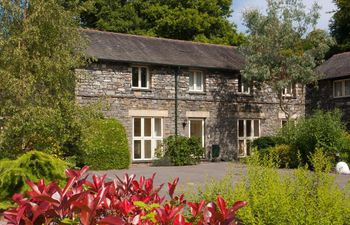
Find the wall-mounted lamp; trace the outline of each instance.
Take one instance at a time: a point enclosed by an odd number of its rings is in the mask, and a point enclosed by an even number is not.
[[[184,130],[187,124],[187,121],[185,120],[182,124]]]

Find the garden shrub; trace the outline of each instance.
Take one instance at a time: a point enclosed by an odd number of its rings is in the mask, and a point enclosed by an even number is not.
[[[29,179],[34,181],[38,181],[39,179],[43,179],[47,181],[52,181],[54,180],[59,183],[63,183],[65,180],[64,171],[67,167],[67,163],[55,157],[42,152],[36,151],[30,151],[21,156],[15,160],[0,160],[0,202],[7,202],[14,193],[23,193],[27,190],[26,181]]]
[[[82,148],[84,151],[84,163],[89,166],[94,170],[121,169],[128,168],[130,163],[130,152],[128,146],[128,141],[125,129],[119,121],[115,119],[98,119],[89,121],[86,126],[83,130],[82,137]]]
[[[317,111],[310,117],[299,119],[296,124],[289,123],[280,131],[278,135],[282,142],[291,146],[294,151],[299,151],[301,160],[303,164],[309,163],[309,155],[313,154],[316,148],[323,148],[326,154],[334,157],[337,152],[349,152],[348,141],[346,141],[345,134],[346,130],[344,125],[341,120],[341,114],[339,110],[329,112]]]
[[[276,162],[279,166],[281,168],[296,168],[300,164],[299,161],[298,152],[295,150],[291,148],[291,146],[284,144],[278,144],[277,146],[271,147],[267,149],[267,154],[268,152],[269,156],[276,160]]]
[[[131,177],[125,174],[124,178],[118,178],[110,182],[105,180],[105,176],[100,177],[93,175],[91,179],[95,182],[89,182],[84,174],[89,168],[85,167],[81,170],[67,170],[68,181],[64,188],[58,186],[54,183],[47,184],[28,182],[32,189],[29,193],[29,198],[25,199],[20,195],[14,195],[14,201],[18,204],[17,208],[4,212],[5,219],[11,224],[75,224],[90,225],[105,224],[122,225],[120,224],[171,225],[220,224],[237,224],[236,214],[239,209],[247,205],[247,202],[242,201],[238,201],[229,206],[221,196],[216,197],[215,201],[209,202],[202,200],[195,202],[187,202],[183,195],[175,195],[175,189],[178,183],[178,177],[172,182],[168,182],[168,200],[164,202],[165,196],[160,196],[160,192],[163,185],[156,187],[154,184],[154,175],[150,178],[141,177],[138,181],[133,174]]]
[[[275,137],[269,136],[263,136],[265,137],[260,137],[256,139],[252,142],[252,148],[257,148],[257,150],[261,150],[266,149],[270,147],[272,147],[276,145]]]
[[[204,153],[204,149],[202,147],[199,139],[194,137],[177,136],[173,135],[175,136],[170,136],[164,139],[163,145],[161,151],[156,156],[162,160],[162,158],[167,158],[171,164],[176,166],[191,165],[199,163],[200,160]]]
[[[250,157],[247,172],[237,184],[233,184],[234,180],[228,174],[225,179],[208,183],[198,192],[197,199],[205,199],[209,201],[216,195],[221,195],[229,205],[238,199],[244,199],[248,201],[249,205],[238,212],[238,216],[247,225],[254,224],[265,225],[269,224],[280,225],[290,224],[321,225],[329,225],[327,224],[339,225],[348,224],[350,217],[350,197],[348,188],[341,189],[334,181],[334,176],[329,174],[331,166],[328,157],[321,149],[317,149],[314,154],[310,157],[310,162],[313,162],[314,172],[309,171],[307,168],[299,168],[294,170],[280,171],[273,158],[266,158],[262,161],[258,152]]]
[[[80,133],[80,127],[71,114],[74,112],[63,112],[62,110],[46,107],[27,107],[10,118],[5,124],[0,140],[0,147],[2,154],[0,157],[4,158],[5,157],[14,159],[28,151],[34,150],[43,151],[63,158],[75,155],[80,155],[79,149]]]

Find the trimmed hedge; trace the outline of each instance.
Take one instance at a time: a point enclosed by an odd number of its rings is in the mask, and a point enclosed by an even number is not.
[[[93,170],[97,170],[120,169],[128,168],[130,163],[130,152],[128,146],[128,141],[126,133],[124,128],[118,120],[114,119],[96,119],[89,122],[83,130],[82,137],[82,149],[84,152],[83,162],[87,165]]]
[[[66,179],[64,172],[67,167],[67,163],[57,158],[42,152],[36,151],[30,151],[21,156],[15,160],[0,160],[0,202],[2,202],[4,206],[6,206],[5,202],[9,201],[14,193],[24,193],[27,189],[26,180],[38,181],[40,179],[44,179],[46,182],[54,180],[60,184],[64,183]]]

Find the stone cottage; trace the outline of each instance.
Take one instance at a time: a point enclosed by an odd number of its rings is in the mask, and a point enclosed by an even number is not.
[[[258,91],[244,84],[241,80],[240,71],[244,65],[244,60],[235,47],[149,37],[89,30],[84,30],[85,34],[89,40],[88,54],[98,59],[86,68],[78,69],[79,79],[76,91],[77,100],[82,104],[88,104],[102,99],[107,105],[103,113],[108,117],[116,118],[126,127],[133,162],[151,161],[154,157],[154,150],[162,141],[165,137],[175,134],[198,137],[206,151],[206,157],[210,158],[210,153],[213,145],[219,145],[221,159],[229,160],[250,155],[250,142],[255,138],[271,134],[282,124],[285,119],[284,114],[279,109],[277,96],[268,88]],[[304,97],[300,88],[294,86],[283,93],[285,98],[289,100],[294,117],[304,114]]]
[[[348,129],[350,129],[350,52],[346,52],[344,53],[336,54],[329,59],[320,66],[319,65],[318,70],[324,74],[323,78],[318,81],[318,88],[310,88],[307,94],[307,109],[308,113],[318,108],[325,110],[332,110],[336,108],[340,109],[343,113],[343,118],[347,125]]]

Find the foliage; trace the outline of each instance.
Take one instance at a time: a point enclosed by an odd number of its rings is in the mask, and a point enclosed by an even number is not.
[[[160,159],[165,158],[169,160],[171,164],[176,166],[191,165],[199,163],[200,159],[204,155],[204,150],[202,147],[199,139],[194,137],[177,136],[173,135],[175,136],[170,136],[164,139],[163,146],[157,150],[156,157]]]
[[[25,182],[30,179],[37,182],[40,178],[44,178],[51,181],[55,180],[56,182],[61,183],[66,180],[65,179],[63,171],[67,168],[67,163],[59,159],[49,155],[42,152],[35,151],[31,151],[23,155],[15,160],[0,160],[0,202],[6,203],[11,197],[14,193],[24,193],[27,189]],[[9,206],[7,203],[4,207]]]
[[[83,26],[96,29],[116,32],[136,34],[161,37],[184,40],[190,40],[220,44],[236,45],[242,43],[244,39],[243,34],[237,34],[236,27],[228,19],[231,15],[231,10],[232,0],[188,0],[184,1],[164,0],[152,0],[148,1],[138,0],[133,0],[129,1],[119,0],[112,1],[106,0],[85,0],[81,1],[84,5],[90,5],[81,14],[81,19]]]
[[[349,139],[346,138],[346,129],[341,119],[341,112],[338,110],[326,112],[317,111],[310,117],[299,119],[296,124],[289,124],[284,127],[279,134],[281,140],[292,147],[294,151],[299,151],[302,163],[304,164],[309,162],[308,157],[314,152],[316,148],[323,148],[327,155],[334,157],[337,152],[349,152]]]
[[[350,7],[350,1],[348,0],[333,0],[337,7],[336,11],[333,15],[330,25],[331,34],[336,40],[337,41],[337,45],[332,49],[332,53],[344,52],[350,50],[350,23],[349,25],[350,17],[350,13],[349,15]]]
[[[265,137],[260,137],[256,139],[252,142],[252,148],[257,148],[258,150],[262,150],[267,148],[272,147],[276,145],[276,138],[271,136],[263,136]]]
[[[66,174],[70,178],[63,189],[53,182],[47,185],[41,180],[37,183],[30,181],[27,182],[31,189],[28,193],[28,199],[19,194],[13,196],[14,201],[18,204],[17,208],[5,212],[4,217],[12,224],[49,224],[53,223],[62,224],[81,224],[85,225],[106,224],[118,225],[127,224],[133,224],[137,225],[146,224],[172,224],[177,225],[206,224],[236,224],[236,220],[235,215],[238,209],[248,204],[246,202],[240,201],[234,203],[232,207],[227,207],[225,200],[218,196],[216,202],[211,202],[207,203],[205,200],[198,202],[188,202],[184,199],[184,195],[179,196],[175,196],[174,192],[179,179],[175,179],[172,183],[168,183],[169,201],[164,202],[165,197],[160,197],[159,192],[163,185],[154,189],[154,175],[147,179],[143,176],[137,181],[134,175],[130,176],[126,175],[122,179],[118,178],[110,183],[105,181],[105,176],[100,177],[92,175],[92,183],[82,176],[87,171],[88,167],[84,167],[81,171],[71,170],[67,170]]]
[[[298,167],[300,163],[299,160],[298,154],[299,152],[294,149],[290,146],[285,144],[279,144],[275,146],[267,149],[267,150],[269,157],[273,158],[274,159],[276,164],[281,168],[283,167],[288,168],[294,168]]]
[[[88,122],[87,126],[83,129],[82,148],[84,152],[84,164],[91,166],[91,169],[98,170],[117,169],[121,169],[128,168],[130,163],[130,152],[128,146],[128,141],[125,129],[120,122],[115,119],[99,119]]]
[[[270,224],[278,225],[291,224],[302,224],[309,225],[318,224],[322,225],[331,224],[347,224],[349,220],[350,195],[347,188],[343,189],[338,186],[334,181],[334,176],[329,173],[330,165],[326,158],[325,154],[318,150],[312,158],[313,166],[316,172],[311,172],[306,168],[301,168],[294,170],[283,171],[279,170],[273,159],[261,160],[258,152],[249,159],[248,171],[243,176],[242,180],[235,185],[233,185],[234,179],[227,174],[226,178],[218,182],[207,183],[204,189],[199,192],[197,198],[210,201],[213,197],[212,193],[221,195],[229,204],[237,199],[243,198],[248,200],[249,205],[238,212],[237,216],[246,224],[257,224],[261,225]]]
[[[75,76],[74,68],[85,65],[84,52],[85,41],[77,28],[79,23],[75,19],[75,12],[66,10],[56,2],[58,0],[38,0],[22,1],[2,0],[0,3],[0,45],[0,75],[2,82],[0,86],[0,116],[6,119],[25,107],[36,106],[60,108],[62,101],[70,100],[74,100]]]
[[[333,41],[325,31],[321,30],[315,30],[315,25],[319,16],[318,12],[319,6],[315,4],[309,12],[306,12],[302,0],[288,1],[290,0],[267,0],[268,5],[266,15],[256,10],[246,10],[243,15],[244,22],[248,29],[249,36],[247,42],[241,46],[241,51],[245,57],[246,61],[245,67],[241,72],[244,79],[247,83],[251,84],[260,89],[267,85],[272,88],[273,92],[278,96],[281,110],[285,113],[288,119],[290,112],[289,98],[285,98],[282,94],[284,89],[297,84],[303,86],[307,84],[316,82],[320,76],[319,72],[314,69],[323,62],[324,55],[328,50]]]

